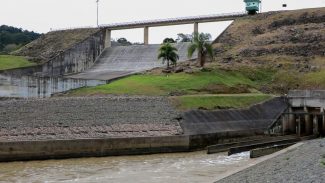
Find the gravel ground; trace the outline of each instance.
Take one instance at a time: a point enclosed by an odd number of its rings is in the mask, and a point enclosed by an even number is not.
[[[106,97],[98,98],[62,98],[40,99],[18,100],[8,100],[0,101],[0,141],[33,140],[56,139],[93,138],[118,137],[154,136],[177,135],[182,134],[182,130],[177,119],[179,115],[171,106],[166,98],[160,97]]]
[[[287,152],[276,157],[268,160],[249,168],[235,174],[219,181],[216,183],[240,183],[244,182],[249,183],[325,183],[325,139],[319,139],[317,140],[309,141],[295,149]]]

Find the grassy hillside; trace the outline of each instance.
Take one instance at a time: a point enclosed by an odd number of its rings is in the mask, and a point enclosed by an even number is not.
[[[210,110],[213,109],[218,109],[239,108],[243,108],[271,99],[272,97],[271,95],[259,94],[253,93],[255,94],[232,94],[210,95],[194,95],[175,97],[171,97],[172,102],[177,108],[182,110],[197,109],[197,108]]]
[[[28,61],[26,58],[17,56],[5,55],[0,55],[0,70],[2,70],[16,68],[31,66],[35,65],[35,63]]]
[[[284,66],[293,66],[298,63],[303,64],[313,65],[320,60],[324,60],[325,34],[325,8],[318,8],[316,9],[309,9],[271,13],[265,13],[237,19],[233,23],[228,29],[223,36],[222,36],[214,42],[214,46],[218,61],[227,62],[233,62],[255,64],[272,64]],[[302,67],[298,69],[303,69]]]
[[[76,29],[60,31],[53,31],[41,36],[40,38],[30,43],[18,50],[12,53],[15,55],[20,56],[27,56],[43,62],[46,61],[60,53],[70,48],[77,43],[87,38],[91,35],[100,30],[95,28],[90,28],[88,29]]]
[[[261,68],[266,68],[273,69],[274,72],[270,74],[271,79],[269,83],[262,85],[258,88],[261,92],[284,93],[291,89],[325,89],[324,79],[325,75],[325,8],[317,8],[315,9],[307,9],[281,12],[265,13],[238,19],[231,25],[221,37],[214,41],[214,47],[216,58],[215,62],[219,67],[231,70],[235,70],[248,67],[257,70]]]
[[[247,75],[247,70],[243,69],[238,71],[228,71],[217,69],[205,69],[191,74],[185,73],[159,74],[155,71],[144,74],[135,75],[115,81],[109,84],[100,86],[83,88],[72,91],[66,95],[70,96],[127,95],[169,96],[174,106],[181,110],[199,109],[207,109],[240,108],[246,107],[273,98],[269,95],[263,94],[256,90],[259,86],[270,81],[269,72],[263,72],[260,70],[251,70]]]
[[[134,95],[176,95],[199,94],[209,94],[232,93],[251,93],[260,81],[253,81],[239,72],[232,72],[220,70],[211,70],[213,71],[204,72],[200,71],[192,74],[181,73],[167,74],[144,74],[131,76],[111,83],[106,85],[81,89],[70,93],[73,95],[84,95],[107,94],[112,94],[117,95],[121,94]]]

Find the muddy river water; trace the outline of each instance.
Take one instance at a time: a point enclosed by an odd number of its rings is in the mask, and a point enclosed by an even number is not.
[[[42,182],[46,183],[59,182],[65,183],[66,182],[98,182],[145,183],[150,182],[165,183],[169,182],[174,183],[182,183],[195,182],[200,183],[209,182],[213,182],[222,176],[235,168],[242,167],[253,161],[249,159],[249,153],[243,153],[227,157],[226,153],[207,155],[206,152],[202,152],[185,153],[163,154],[140,156],[126,156],[116,157],[90,158],[59,160],[37,161],[24,162],[0,163],[0,182]]]

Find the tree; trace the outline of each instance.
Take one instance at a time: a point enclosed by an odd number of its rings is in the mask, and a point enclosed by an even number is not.
[[[176,41],[172,38],[165,38],[163,41],[163,43],[176,43]]]
[[[194,33],[193,35],[193,39],[188,49],[188,56],[190,59],[196,50],[198,53],[198,64],[202,67],[204,66],[206,57],[208,54],[212,59],[213,57],[213,49],[211,43],[208,41],[211,39],[211,35],[207,33]]]
[[[193,38],[194,37],[190,34],[186,34],[181,33],[177,34],[178,38],[175,40],[178,42],[191,42]]]
[[[178,54],[177,53],[178,49],[173,46],[169,43],[164,43],[164,45],[163,43],[159,49],[158,59],[163,59],[162,63],[164,64],[166,60],[167,62],[167,69],[169,68],[170,62],[170,60],[175,67],[177,63],[177,61],[179,58]]]
[[[42,35],[31,31],[23,30],[23,29],[5,25],[1,25],[0,28],[0,52],[8,53],[10,51],[14,51],[12,50],[16,47],[14,46],[15,44],[17,49],[18,48],[40,37]]]
[[[132,45],[131,41],[130,43],[126,38],[120,38],[116,41],[123,46],[127,46]]]

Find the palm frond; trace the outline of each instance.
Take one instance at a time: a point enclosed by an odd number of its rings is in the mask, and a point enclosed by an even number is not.
[[[192,43],[188,48],[188,58],[191,58],[196,50],[197,48],[198,50],[198,45],[194,43]]]
[[[205,48],[208,55],[209,55],[212,59],[214,55],[213,52],[213,48],[211,44],[206,42],[204,45]]]

